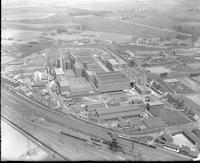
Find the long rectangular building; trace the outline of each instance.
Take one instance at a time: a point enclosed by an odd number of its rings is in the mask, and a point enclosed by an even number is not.
[[[93,119],[104,121],[109,120],[118,119],[119,117],[123,118],[128,117],[132,117],[140,115],[145,111],[145,106],[147,105],[143,104],[141,105],[127,105],[122,107],[122,106],[113,107],[103,108],[96,109],[96,116],[92,116]]]
[[[130,82],[128,78],[123,74],[119,71],[114,71],[112,72],[108,72],[100,73],[96,74],[96,76],[94,82],[95,85],[99,91],[100,92],[102,93],[105,92],[119,91],[124,89],[128,89],[130,84]]]

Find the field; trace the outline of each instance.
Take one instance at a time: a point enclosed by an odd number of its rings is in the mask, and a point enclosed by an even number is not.
[[[192,77],[190,78],[199,84],[200,84],[200,76],[196,76],[198,77]]]
[[[21,30],[13,29],[9,28],[7,29],[2,31],[2,33],[1,37],[5,39],[7,39],[12,38],[13,40],[28,41],[33,38],[39,37],[41,34],[41,32],[37,31],[33,31]]]
[[[158,67],[153,67],[145,68],[148,70],[152,73],[157,74],[161,74],[159,73],[165,72],[170,73],[171,72],[170,69],[166,68],[162,66]]]
[[[185,145],[190,147],[191,149],[195,147],[194,146],[183,134],[177,134],[173,136],[172,136],[174,140],[174,143],[180,146]]]
[[[188,98],[194,102],[199,105],[200,108],[200,94],[194,94],[192,95],[187,95],[187,99]]]
[[[93,35],[98,38],[100,39],[109,40],[124,41],[129,41],[133,38],[131,36],[127,35],[118,34],[114,33],[101,32],[89,31],[85,31],[80,34],[84,36],[90,35]]]
[[[176,111],[172,111],[168,109],[162,108],[163,109],[157,108],[153,108],[155,109],[150,109],[150,111],[153,115],[157,117],[161,117],[163,121],[164,120],[168,126],[171,126],[176,125],[189,123],[189,121],[178,112]]]
[[[200,63],[190,63],[192,64],[187,64],[188,67],[190,67],[195,70],[199,70],[200,72]]]
[[[176,93],[181,94],[188,94],[193,93],[193,90],[192,90],[187,86],[179,81],[174,81],[176,82],[168,82],[168,84]]]
[[[194,47],[199,48],[200,48],[200,36],[196,42],[195,41]]]
[[[83,37],[79,35],[75,35],[63,34],[57,34],[55,35],[50,35],[44,36],[44,38],[48,38],[51,39],[56,40],[59,39],[57,40],[71,41],[80,40],[88,37]]]
[[[199,84],[188,78],[185,78],[181,79],[181,82],[192,89],[194,91],[198,93],[200,93],[200,84]]]

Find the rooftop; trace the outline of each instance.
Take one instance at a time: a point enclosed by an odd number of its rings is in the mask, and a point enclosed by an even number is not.
[[[126,112],[136,111],[137,110],[144,111],[145,109],[144,105],[129,105],[125,106],[122,106],[124,107],[118,106],[106,108],[96,109],[96,110],[99,115],[114,114]]]
[[[122,117],[126,117],[135,116],[143,113],[143,111],[141,110],[132,110],[134,111],[124,112],[116,113],[108,114],[100,115],[99,119],[104,120],[114,119],[117,118]]]
[[[56,75],[64,75],[64,72],[62,68],[55,68],[55,71]]]
[[[98,73],[97,75],[98,80],[99,79],[104,83],[120,82],[129,82],[129,79],[123,74],[119,71],[113,71],[111,72]]]
[[[76,77],[76,76],[73,70],[71,69],[66,69],[68,70],[64,70],[64,76],[67,77]]]
[[[69,86],[69,81],[65,78],[60,78],[62,79],[58,81],[61,88],[62,87]]]

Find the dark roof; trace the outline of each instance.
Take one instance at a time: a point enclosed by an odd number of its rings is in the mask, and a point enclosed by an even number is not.
[[[200,141],[196,136],[196,135],[187,129],[185,129],[184,128],[183,133],[187,136],[193,141],[194,141],[195,144],[199,142],[200,142]]]
[[[165,134],[161,135],[162,139],[167,140],[165,141],[170,141],[174,139],[169,135],[170,134],[164,133]]]

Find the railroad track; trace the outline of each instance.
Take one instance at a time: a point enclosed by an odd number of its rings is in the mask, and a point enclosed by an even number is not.
[[[53,149],[49,146],[44,143],[29,133],[14,123],[7,118],[5,116],[1,115],[1,119],[5,122],[10,125],[16,129],[25,136],[33,142],[35,143],[49,152],[56,154],[57,156],[63,160],[67,160],[65,161],[70,160]]]

